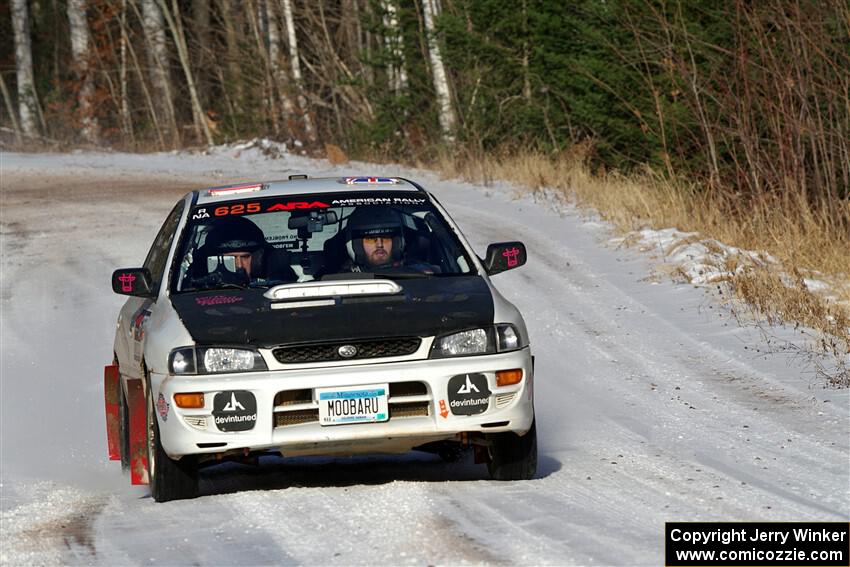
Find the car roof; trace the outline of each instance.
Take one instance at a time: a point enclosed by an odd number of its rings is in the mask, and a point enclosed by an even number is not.
[[[420,186],[408,180],[397,177],[379,177],[359,176],[312,178],[292,175],[286,180],[246,183],[225,186],[204,188],[196,191],[198,205],[217,203],[254,198],[279,197],[294,195],[311,195],[358,192],[425,192]]]

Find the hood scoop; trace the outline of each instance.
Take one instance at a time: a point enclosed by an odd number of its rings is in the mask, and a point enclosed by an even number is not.
[[[401,293],[403,289],[400,285],[391,280],[334,280],[336,281],[316,282],[278,285],[265,292],[263,296],[272,301],[271,309],[280,309],[327,306],[334,304],[337,297],[358,296],[370,296],[393,295]]]

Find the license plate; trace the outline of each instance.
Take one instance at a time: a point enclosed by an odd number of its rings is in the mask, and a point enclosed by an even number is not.
[[[316,393],[319,405],[319,419],[321,425],[336,425],[387,421],[389,417],[388,410],[388,384],[317,389]]]

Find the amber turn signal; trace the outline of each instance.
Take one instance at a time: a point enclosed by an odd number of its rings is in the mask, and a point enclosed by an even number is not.
[[[203,408],[205,404],[204,395],[203,393],[178,393],[174,395],[174,400],[177,406],[181,408],[195,409],[199,409]]]
[[[523,373],[522,369],[513,369],[509,370],[496,371],[496,382],[499,387],[511,385],[519,383],[523,377]]]

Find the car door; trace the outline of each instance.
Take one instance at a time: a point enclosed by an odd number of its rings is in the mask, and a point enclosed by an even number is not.
[[[145,328],[147,321],[157,306],[157,299],[134,297],[130,297],[122,308],[119,318],[119,333],[126,348],[119,349],[118,356],[122,375],[131,378],[140,378],[146,333]],[[167,277],[167,269],[166,262],[185,208],[185,200],[180,200],[169,214],[157,235],[142,266],[149,270],[152,278],[152,289],[155,298],[159,298],[159,292]]]

